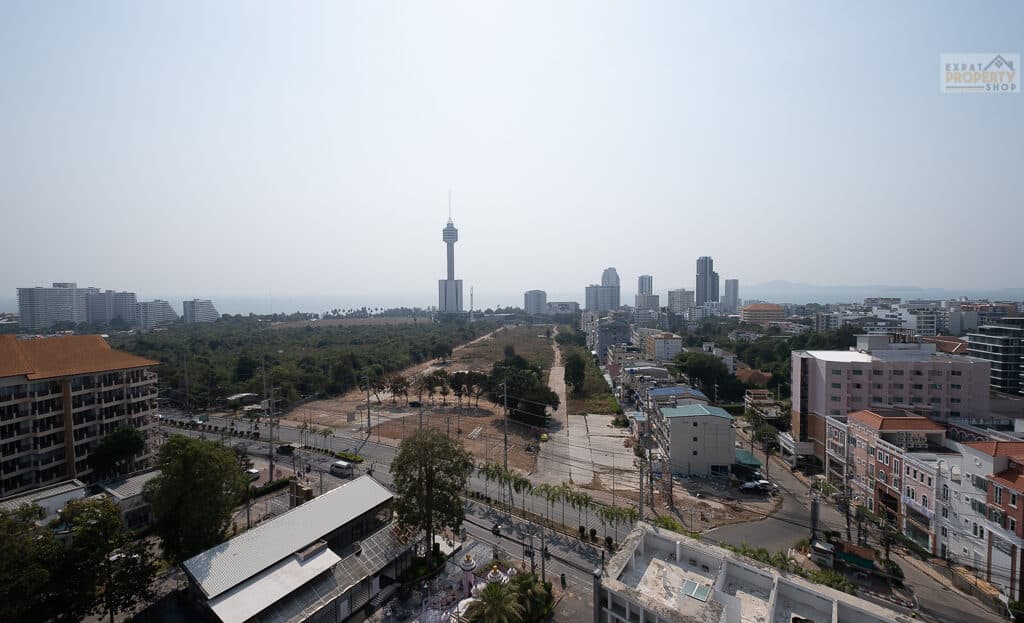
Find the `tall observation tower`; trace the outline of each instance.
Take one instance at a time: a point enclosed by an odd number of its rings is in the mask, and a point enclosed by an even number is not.
[[[458,231],[450,217],[442,233],[442,239],[447,246],[447,278],[439,281],[439,297],[438,310],[442,313],[459,313],[463,312],[462,280],[455,280],[454,263],[454,246],[458,239]]]

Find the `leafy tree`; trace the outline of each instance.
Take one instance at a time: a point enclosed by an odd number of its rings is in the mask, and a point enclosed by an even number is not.
[[[565,383],[571,387],[573,392],[577,394],[581,393],[584,387],[586,371],[586,362],[583,357],[578,351],[575,350],[567,357],[564,368],[564,377]]]
[[[516,594],[519,602],[523,609],[522,621],[540,621],[546,613],[547,609],[553,598],[549,584],[544,583],[533,573],[518,573],[510,582],[513,590]]]
[[[524,608],[514,587],[510,584],[491,582],[476,594],[477,600],[469,604],[465,616],[474,623],[518,623],[524,620]]]
[[[173,435],[160,449],[158,464],[161,474],[146,484],[145,495],[150,502],[155,521],[155,529],[162,542],[165,556],[173,562],[179,563],[223,541],[234,508],[249,488],[248,480],[239,468],[234,453],[214,442]]]
[[[543,370],[538,366],[534,366],[521,356],[515,355],[495,363],[492,367],[489,392],[490,400],[495,404],[505,404],[505,386],[507,382],[507,402],[512,418],[535,426],[546,426],[549,417],[546,411],[548,407],[556,409],[560,402],[558,396],[548,386],[543,378]]]
[[[716,356],[706,353],[696,353],[684,351],[678,355],[674,360],[677,370],[699,385],[701,390],[708,394],[714,387],[718,383],[725,380],[729,375],[728,371],[724,363]]]
[[[54,620],[61,613],[62,572],[65,562],[65,551],[48,527],[36,525],[41,512],[37,506],[25,506],[15,511],[0,511],[0,607],[0,620],[33,623]]]
[[[64,606],[65,612],[107,614],[113,623],[115,614],[131,611],[137,603],[147,601],[154,596],[153,582],[157,569],[156,559],[144,541],[133,541],[131,534],[122,521],[118,507],[106,497],[71,501],[63,510],[62,517],[71,530],[71,543],[69,554],[73,564],[66,581],[70,590],[65,593]]]
[[[421,528],[431,544],[437,528],[447,528],[458,531],[464,521],[464,508],[461,496],[464,491],[472,468],[472,455],[464,449],[461,443],[439,431],[429,428],[418,431],[402,441],[390,469],[398,496],[394,506],[401,522]]]
[[[91,457],[92,467],[101,478],[119,470],[126,463],[130,463],[133,457],[144,451],[146,443],[145,437],[141,431],[128,427],[120,427],[102,439],[94,450]]]

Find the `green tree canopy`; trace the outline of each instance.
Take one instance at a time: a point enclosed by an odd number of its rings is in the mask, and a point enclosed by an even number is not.
[[[72,563],[68,567],[64,581],[66,588],[62,606],[67,614],[74,612],[79,617],[89,613],[109,615],[112,621],[115,614],[130,611],[137,603],[151,599],[153,595],[153,582],[157,568],[156,560],[144,541],[136,541],[124,524],[118,508],[109,498],[101,497],[73,501],[67,504],[61,517],[71,531],[71,543],[68,554]]]
[[[525,610],[514,585],[495,582],[490,582],[476,594],[477,600],[469,604],[465,616],[474,623],[518,623],[522,621]]]
[[[150,502],[155,521],[155,530],[161,539],[166,557],[177,564],[223,541],[233,510],[247,492],[249,483],[239,466],[234,453],[214,442],[173,435],[160,449],[158,464],[161,474],[146,484],[145,495]]]
[[[434,429],[424,429],[402,440],[390,469],[398,496],[394,506],[401,522],[421,528],[431,544],[437,528],[448,528],[457,531],[464,521],[464,510],[462,496],[473,467],[471,454],[465,450],[461,443]]]
[[[90,458],[93,468],[101,478],[120,471],[121,468],[130,463],[132,458],[145,450],[146,440],[144,434],[137,429],[126,427],[120,427],[102,439],[94,450]]]
[[[547,408],[557,409],[560,402],[558,395],[553,392],[542,377],[544,372],[541,367],[532,365],[522,356],[514,355],[494,363],[490,377],[489,398],[495,404],[505,404],[505,384],[507,383],[507,402],[511,418],[536,426],[546,426],[548,419]]]
[[[579,394],[583,390],[585,381],[586,371],[586,362],[581,354],[575,350],[566,358],[564,369],[564,379],[566,384],[570,386],[573,392]]]
[[[48,527],[36,525],[41,514],[39,507],[27,505],[16,511],[0,511],[0,607],[0,620],[33,623],[56,619],[61,611],[60,601],[62,573],[65,562],[65,551]]]

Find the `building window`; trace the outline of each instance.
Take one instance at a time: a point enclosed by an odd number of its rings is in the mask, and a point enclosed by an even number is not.
[[[863,375],[863,370],[859,369],[854,369],[852,372],[852,374],[856,376],[860,376]]]
[[[908,485],[906,488],[906,497],[912,498],[912,491],[910,487]]]
[[[693,442],[698,442],[698,437],[694,436],[696,437],[693,437]]]
[[[962,376],[962,372],[958,370],[952,370],[950,373],[951,376],[958,376],[956,377]]]
[[[886,476],[884,471],[880,470],[879,470],[877,474],[877,479],[882,481],[885,482],[886,480]]]
[[[1016,493],[1012,493],[1010,494],[1009,505],[1012,507],[1016,508],[1017,504],[1017,495]]]
[[[1002,502],[1002,487],[994,487],[994,497],[996,503],[1001,504]]]
[[[913,373],[914,376],[922,376],[923,374],[921,370],[914,370]]]
[[[830,411],[830,415],[840,415],[840,410],[834,409]]]
[[[916,479],[918,478],[918,473],[916,469],[914,469],[912,473],[913,473],[913,478]]]
[[[948,537],[948,531],[946,527],[941,527],[941,535],[944,537]]]
[[[928,496],[926,495],[922,495],[921,502],[922,506],[923,506],[928,509]]]
[[[912,389],[915,390],[922,390],[924,385],[915,383],[916,384],[912,384]]]
[[[906,466],[906,475],[910,475],[911,471],[911,469],[908,464],[908,466]]]
[[[693,422],[693,426],[696,427],[698,426],[698,423],[697,422]]]
[[[932,487],[933,485],[933,480],[931,476],[928,476],[927,479],[927,485],[928,487]]]
[[[831,383],[831,386],[832,388],[841,389],[841,383]]]
[[[941,514],[943,518],[948,518],[948,508],[944,507],[941,510]]]
[[[893,389],[903,390],[904,386],[902,383],[894,383],[893,385]]]
[[[959,384],[951,384],[951,389],[955,390],[959,390],[961,389],[961,385]]]
[[[948,485],[944,484],[942,488],[942,499],[944,500],[948,500],[949,498],[949,490]]]
[[[1016,520],[1013,518],[1009,518],[1008,521],[1008,528],[1010,532],[1016,533]]]
[[[692,452],[693,456],[697,456],[698,455],[698,451],[695,450]]]
[[[959,398],[951,398],[950,401],[951,404],[959,404],[961,403],[961,399]]]
[[[883,371],[881,370],[876,369],[872,371],[873,376],[881,376],[883,373]]]
[[[840,402],[841,400],[842,399],[838,396],[837,396],[834,395],[830,398],[832,402]]]
[[[930,389],[935,390],[941,390],[942,388],[941,384],[936,384],[934,383],[929,385]]]
[[[895,376],[902,376],[904,375],[904,371],[902,370],[893,370],[892,373]]]
[[[838,369],[833,369],[831,372],[832,375],[841,375],[842,371]]]

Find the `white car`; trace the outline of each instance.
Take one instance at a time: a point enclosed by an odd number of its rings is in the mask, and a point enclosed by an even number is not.
[[[250,468],[245,470],[245,472],[249,477],[253,481],[260,479],[260,470],[255,468]]]

